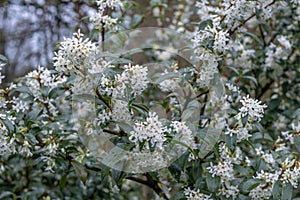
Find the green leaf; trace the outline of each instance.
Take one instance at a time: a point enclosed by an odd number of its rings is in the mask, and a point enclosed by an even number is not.
[[[59,185],[62,189],[64,189],[67,181],[67,174],[63,174],[60,180]]]
[[[132,28],[134,28],[138,26],[142,21],[144,17],[142,16],[144,15],[134,14],[134,16],[132,18],[131,24]]]
[[[181,174],[181,169],[177,164],[173,163],[168,167],[168,169],[173,177],[174,177],[179,183]]]
[[[62,95],[66,90],[64,87],[55,87],[57,88],[52,88],[54,89],[50,90],[49,95],[48,93],[49,98],[54,99]]]
[[[8,59],[4,56],[1,54],[0,55],[0,67],[6,66],[8,63]]]
[[[80,163],[76,161],[72,161],[71,163],[74,168],[75,172],[82,182],[85,184],[87,179],[88,174],[87,173],[85,170],[84,166]]]
[[[276,181],[276,182],[273,187],[272,194],[273,192],[273,198],[274,200],[278,200],[281,199],[282,189],[282,185],[281,181]]]
[[[291,184],[289,183],[285,184],[284,185],[282,191],[282,195],[281,199],[284,200],[291,200],[293,195],[293,188]]]
[[[206,173],[206,181],[208,189],[212,192],[216,192],[220,186],[221,180],[220,182],[220,177],[217,176],[213,177],[210,173]]]
[[[212,150],[213,150],[215,145],[218,141],[222,131],[213,127],[209,127],[206,134],[205,138],[200,142],[200,150],[199,154],[200,158],[202,158],[206,155]]]
[[[250,191],[258,186],[261,182],[260,180],[256,179],[250,179],[246,181],[242,184],[241,190],[246,193],[250,192]]]
[[[19,87],[12,89],[10,93],[11,94],[16,93],[14,92],[26,93],[32,96],[33,96],[33,95],[30,89],[26,86],[19,86]]]
[[[130,109],[131,108],[135,110],[141,114],[144,114],[142,115],[147,116],[149,111],[149,110],[150,109],[145,106],[141,104],[134,104],[134,103],[130,105]]]
[[[180,190],[176,193],[174,193],[176,194],[172,196],[170,200],[179,200],[186,199],[186,198],[182,190]]]
[[[11,133],[15,130],[13,123],[7,119],[1,119],[1,120],[6,127],[10,134]]]
[[[113,179],[117,184],[118,185],[120,185],[120,180],[121,182],[124,177],[124,172],[118,170],[112,169],[111,172],[111,176]]]
[[[255,77],[249,76],[243,76],[243,79],[248,79],[255,83],[255,85],[258,85],[258,83]]]
[[[294,137],[294,144],[298,152],[300,153],[300,136],[298,135]]]
[[[201,22],[200,23],[198,27],[199,32],[200,30],[204,30],[206,27],[210,25],[211,26],[213,22],[211,21],[213,20],[209,19]]]
[[[236,75],[240,75],[239,71],[234,67],[229,66],[228,68],[232,70],[234,72],[235,72]]]
[[[171,79],[174,78],[178,78],[179,76],[179,74],[175,72],[169,72],[169,73],[161,75],[160,73],[157,79],[156,79],[154,83],[157,84],[159,84],[165,80]]]
[[[129,132],[133,131],[133,127],[128,124],[124,122],[117,122],[117,123],[121,129],[122,130],[126,133],[131,133]]]
[[[236,137],[237,137],[235,133],[233,136],[227,135],[225,137],[225,141],[228,147],[232,150],[235,148],[236,144]]]
[[[256,37],[256,35],[249,32],[243,32],[244,34],[250,37],[260,44],[261,45],[263,45],[263,43],[258,37],[257,35]]]

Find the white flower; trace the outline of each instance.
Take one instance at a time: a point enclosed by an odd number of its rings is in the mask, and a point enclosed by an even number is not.
[[[91,15],[90,20],[94,25],[94,26],[101,30],[102,28],[111,29],[117,24],[118,19],[113,18],[107,15],[105,15],[104,16],[103,11],[100,11],[98,12],[92,16]]]
[[[53,57],[53,64],[56,70],[60,72],[67,73],[74,70],[81,70],[84,60],[90,56],[96,54],[98,51],[96,44],[91,41],[87,37],[84,41],[83,38],[83,34],[82,34],[79,29],[78,32],[73,34],[74,36],[71,38],[64,38],[64,41],[60,43],[59,51],[54,53],[56,57]]]
[[[285,183],[291,183],[291,185],[295,188],[299,187],[298,186],[298,182],[300,178],[300,168],[298,167],[293,168],[295,169],[288,168],[285,170],[284,171],[281,178],[280,179]]]
[[[102,10],[108,7],[109,8],[122,8],[123,6],[123,5],[122,1],[118,0],[97,0],[96,2],[99,7],[100,10]]]
[[[211,195],[207,195],[202,193],[201,194],[199,189],[195,190],[190,189],[190,187],[184,189],[184,193],[185,197],[189,200],[211,200]]]
[[[130,136],[129,139],[133,142],[137,144],[140,142],[145,142],[145,149],[151,149],[149,148],[155,146],[160,150],[164,149],[163,148],[163,144],[166,140],[166,138],[164,133],[166,130],[166,126],[165,128],[161,122],[160,122],[156,113],[152,113],[150,112],[148,118],[147,116],[146,122],[141,122],[135,123],[134,129],[135,130],[130,132]]]
[[[237,136],[237,142],[240,142],[244,140],[248,140],[251,136],[249,133],[249,131],[251,128],[250,126],[244,127],[241,126],[241,124],[237,125],[239,126],[232,128],[234,129],[231,129],[227,127],[227,131],[225,133],[226,135],[230,135],[232,137],[235,133]]]
[[[287,37],[283,36],[279,36],[278,39],[279,43],[285,47],[287,49],[291,49],[291,44],[287,39]]]
[[[29,147],[29,144],[27,140],[26,139],[21,147],[20,145],[19,152],[21,155],[25,155],[27,157],[31,157],[33,155]]]
[[[231,185],[227,183],[223,183],[225,184],[223,185],[222,186],[219,190],[219,194],[227,196],[226,197],[226,198],[233,197],[234,200],[237,196],[239,192],[238,186]]]
[[[201,48],[201,50],[196,50],[199,52],[196,52],[197,56],[197,60],[198,59],[202,62],[202,66],[198,69],[196,68],[194,72],[198,75],[196,82],[199,87],[208,87],[210,83],[210,82],[214,77],[215,74],[218,73],[218,64],[216,56],[206,50],[205,50]]]
[[[300,133],[300,124],[299,122],[296,126],[293,122],[291,125],[292,126],[292,130],[295,132],[296,132]]]
[[[175,91],[178,87],[178,81],[175,79],[167,79],[163,81],[159,84],[159,88],[164,92],[170,92]]]
[[[275,164],[275,159],[274,159],[272,154],[268,153],[266,153],[263,151],[261,145],[259,148],[255,148],[256,152],[257,155],[261,156],[261,157],[264,161],[272,166],[276,165]]]
[[[28,102],[21,101],[23,100],[18,100],[14,97],[12,101],[11,99],[11,103],[13,103],[12,108],[12,110],[16,111],[17,113],[21,112],[23,113],[29,109],[29,107],[27,103]]]
[[[255,100],[249,97],[249,95],[245,96],[247,97],[243,97],[243,99],[239,101],[243,104],[242,108],[238,109],[240,110],[241,117],[246,117],[244,116],[248,115],[248,120],[249,122],[260,121],[263,116],[264,110],[267,106],[263,104],[264,105],[261,105],[261,101]]]
[[[286,158],[282,165],[282,173],[280,177],[280,181],[281,180],[285,183],[291,183],[291,185],[295,188],[299,187],[298,186],[298,183],[300,179],[300,162],[298,161],[295,160],[297,159],[290,160],[287,158]]]
[[[221,180],[222,183],[230,181],[234,179],[234,172],[232,163],[229,161],[220,161],[219,160],[218,165],[213,165],[211,162],[209,167],[207,167],[209,173],[211,173],[214,178],[214,176],[218,176],[222,179]]]
[[[272,195],[272,188],[271,186],[263,185],[265,184],[261,184],[259,185],[255,188],[250,191],[249,196],[252,198],[250,199],[257,200],[262,200],[269,199]]]
[[[128,108],[128,103],[125,101],[119,100],[115,100],[112,109],[111,118],[113,121],[120,122],[130,122],[132,117],[130,112]]]
[[[15,145],[14,140],[14,138],[10,138],[8,135],[8,131],[4,124],[0,123],[0,155],[1,157],[8,156],[14,153],[16,153]]]
[[[99,113],[97,119],[96,117],[97,124],[99,127],[102,123],[103,124],[111,119],[111,113],[106,111],[107,110],[103,109],[102,112]]]
[[[125,69],[120,76],[119,74],[115,76],[115,83],[117,86],[114,91],[114,92],[113,96],[117,98],[118,97],[124,97],[125,93],[126,85],[132,89],[132,94],[135,96],[140,95],[148,86],[149,81],[147,77],[148,73],[148,69],[149,68],[138,65],[131,66],[133,65],[129,64],[124,66],[126,68]]]
[[[280,171],[270,172],[265,172],[264,170],[260,170],[262,171],[258,172],[256,177],[255,178],[264,180],[265,181],[268,183],[272,184],[270,185],[276,184],[274,183],[278,180],[279,176],[281,173]]]
[[[189,128],[190,127],[186,126],[185,122],[173,121],[172,122],[170,126],[173,128],[176,133],[174,137],[174,139],[183,143],[189,146],[190,148],[195,149],[196,145],[195,147],[194,138],[192,132]]]
[[[0,84],[2,84],[2,80],[5,78],[4,74],[3,76],[1,72],[0,73]],[[2,70],[0,67],[0,71]]]

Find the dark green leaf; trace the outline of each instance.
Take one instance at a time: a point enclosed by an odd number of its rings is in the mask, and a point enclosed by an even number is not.
[[[74,168],[75,171],[77,175],[84,184],[86,183],[87,177],[88,175],[86,171],[85,170],[84,166],[80,163],[76,161],[72,161],[71,163]]]
[[[67,174],[63,174],[60,180],[59,185],[62,189],[64,189],[67,181]]]
[[[2,67],[8,64],[8,59],[4,56],[1,54],[0,55],[0,67]]]
[[[206,173],[206,181],[208,189],[212,192],[216,192],[220,186],[221,180],[220,182],[220,177],[216,176],[213,177],[210,173]]]
[[[281,181],[276,181],[276,182],[273,187],[272,194],[273,192],[273,198],[274,200],[278,200],[281,199],[282,189],[282,185]]]
[[[250,192],[250,191],[258,186],[261,182],[260,180],[256,179],[250,179],[246,181],[242,184],[241,190],[246,193]]]
[[[300,153],[300,136],[298,135],[294,137],[294,144],[298,152]]]
[[[293,188],[291,184],[289,183],[285,183],[287,184],[284,184],[282,191],[282,195],[281,199],[284,200],[291,200],[293,195]]]

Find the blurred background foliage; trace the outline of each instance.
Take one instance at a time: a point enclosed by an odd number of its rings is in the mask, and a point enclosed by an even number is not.
[[[62,41],[64,37],[68,37],[79,28],[85,33],[91,32],[92,28],[87,17],[92,13],[96,12],[97,6],[94,0],[0,0],[0,53],[8,58],[9,62],[9,66],[3,69],[3,73],[6,77],[4,81],[9,82],[25,74],[38,66],[51,67],[52,61],[53,53],[57,46],[57,41]],[[143,14],[143,19],[138,27],[151,26],[157,26],[157,22],[151,13],[150,5],[151,1],[138,0],[131,3],[130,11],[125,14],[137,17]],[[167,11],[171,14],[172,10]],[[175,4],[177,2],[170,2]],[[165,24],[160,25],[164,26]]]

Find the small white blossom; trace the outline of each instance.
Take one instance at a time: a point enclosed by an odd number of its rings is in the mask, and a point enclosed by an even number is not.
[[[245,96],[247,97],[243,97],[243,99],[239,101],[242,103],[243,106],[240,109],[239,108],[241,117],[246,117],[244,116],[248,115],[248,120],[249,122],[260,121],[263,116],[264,110],[267,106],[263,104],[264,105],[261,105],[261,101],[256,100],[249,97],[249,95]]]
[[[99,113],[97,119],[96,117],[97,124],[99,127],[102,123],[103,124],[111,119],[111,113],[106,111],[107,110],[103,109],[102,112]]]
[[[185,197],[189,200],[212,200],[211,195],[207,195],[202,193],[201,194],[199,189],[195,190],[190,189],[190,187],[184,189],[184,193]]]
[[[132,116],[128,108],[128,103],[125,101],[119,100],[115,100],[112,109],[111,118],[113,121],[120,122],[130,122],[132,117]]]
[[[53,57],[53,64],[56,70],[63,73],[69,73],[70,71],[77,70],[81,70],[83,63],[85,59],[92,55],[96,54],[98,51],[96,44],[91,41],[87,37],[84,41],[83,38],[84,34],[81,34],[79,29],[78,32],[73,34],[74,36],[71,38],[64,38],[64,41],[60,43],[59,50],[59,51],[54,53],[56,57]]]
[[[252,198],[250,199],[257,200],[262,200],[269,199],[272,195],[272,187],[270,186],[268,186],[264,184],[261,184],[259,185],[255,188],[250,191],[249,196]]]
[[[135,130],[130,132],[130,136],[129,139],[133,142],[137,144],[140,142],[145,142],[145,148],[148,149],[151,147],[156,146],[159,150],[163,149],[163,144],[166,140],[165,134],[164,132],[166,131],[166,127],[163,126],[162,122],[160,122],[156,113],[152,113],[150,112],[148,118],[147,116],[146,122],[141,122],[135,123],[134,129]]]
[[[132,94],[135,96],[140,95],[148,86],[149,81],[147,77],[148,73],[148,69],[149,68],[138,65],[131,66],[133,65],[129,64],[124,66],[126,68],[125,69],[120,76],[119,74],[115,76],[115,84],[117,84],[117,87],[115,88],[113,96],[116,97],[124,97],[126,88],[126,85],[132,89]]]

